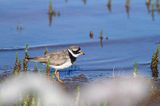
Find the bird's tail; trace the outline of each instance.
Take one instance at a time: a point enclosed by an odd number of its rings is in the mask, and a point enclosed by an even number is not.
[[[27,59],[35,62],[40,62],[45,63],[47,61],[46,58],[42,57],[31,57]]]
[[[34,60],[36,58],[34,57],[30,57],[26,59],[30,60]]]

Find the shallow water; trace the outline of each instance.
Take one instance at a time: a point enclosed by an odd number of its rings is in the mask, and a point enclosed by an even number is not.
[[[0,69],[2,73],[7,70],[11,70],[15,60],[15,53],[18,52],[21,60],[23,56],[23,51],[25,44],[29,44],[30,50],[29,49],[30,56],[42,55],[46,47],[48,47],[50,52],[59,49],[67,48],[69,45],[76,44],[80,45],[87,55],[80,57],[72,68],[62,72],[63,77],[75,75],[82,73],[86,75],[91,79],[93,79],[96,77],[110,77],[114,75],[118,76],[125,75],[132,75],[133,64],[138,63],[138,74],[147,76],[151,76],[150,67],[150,63],[152,54],[155,50],[158,42],[160,42],[160,16],[157,10],[152,18],[151,12],[149,13],[145,4],[145,0],[131,0],[129,15],[125,9],[125,0],[116,0],[112,1],[112,8],[111,13],[107,7],[107,0],[86,0],[86,3],[82,2],[85,0],[67,0],[60,1],[53,0],[53,6],[56,12],[60,12],[60,16],[56,16],[52,17],[52,22],[49,22],[47,13],[48,9],[49,0],[15,0],[11,2],[10,0],[1,0],[0,3]],[[103,44],[100,44],[99,36],[101,31],[103,31]],[[94,32],[94,38],[90,40],[89,34],[90,30]],[[29,67],[32,69],[34,64],[35,63],[31,62]],[[22,26],[22,30],[17,30],[17,26]],[[38,63],[39,68],[44,68],[44,66]],[[104,39],[108,36],[109,40]]]

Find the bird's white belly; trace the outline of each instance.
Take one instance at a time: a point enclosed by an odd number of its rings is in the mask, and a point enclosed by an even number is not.
[[[72,65],[71,61],[67,61],[67,62],[63,64],[58,66],[50,65],[50,67],[51,67],[58,70],[67,68],[71,66]]]

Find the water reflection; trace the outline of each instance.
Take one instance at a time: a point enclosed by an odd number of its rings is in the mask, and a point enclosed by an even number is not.
[[[109,12],[113,11],[112,10],[112,0],[108,0],[107,7]]]
[[[81,66],[76,65],[72,65],[72,66],[66,69],[64,69],[66,77],[67,76],[69,75],[69,76],[73,74],[73,72],[83,70],[79,67]]]
[[[146,6],[149,13],[150,11],[151,0],[146,0]]]
[[[52,24],[52,20],[53,16],[56,16],[56,13],[54,9],[53,10],[52,0],[50,0],[48,10],[48,14],[49,26],[53,25]]]
[[[160,15],[160,0],[157,0],[156,3],[157,10]]]
[[[145,4],[147,8],[148,13],[150,13],[152,17],[153,22],[155,19],[155,9],[156,7],[156,11],[160,14],[160,0],[152,0],[154,1],[150,0],[144,0],[146,1]],[[49,22],[49,26],[53,25],[52,24],[52,21],[54,16],[60,16],[60,12],[57,12],[56,14],[56,12],[53,8],[50,2],[49,7],[49,17],[48,15]],[[125,11],[128,18],[130,17],[131,5],[131,0],[125,0],[125,5],[124,3],[125,9]],[[113,3],[112,5],[113,1],[111,0],[107,0],[107,2],[106,7],[109,12],[112,12],[113,6],[112,8]],[[87,0],[80,0],[82,1],[85,6],[88,2]],[[68,3],[69,1],[70,0],[65,0],[65,3]],[[51,10],[51,15],[50,13]]]
[[[100,36],[100,47],[103,48],[103,36]]]
[[[53,9],[52,0],[50,0],[49,6],[48,9],[48,14],[49,26],[52,26],[52,21],[55,16],[60,16],[60,11],[56,12],[54,8]]]
[[[130,0],[126,0],[125,7],[127,16],[129,17],[130,15]]]
[[[23,25],[19,23],[20,24],[17,24],[16,30],[18,31],[16,32],[20,32],[24,29]]]
[[[86,5],[87,4],[87,0],[82,0],[83,4]]]
[[[50,26],[52,26],[52,20],[53,16],[54,15],[50,14],[48,15],[49,25]]]
[[[65,3],[68,3],[68,0],[65,0]]]
[[[107,42],[109,39],[108,35],[106,38]]]
[[[152,19],[154,22],[155,18],[155,12],[156,12],[160,13],[160,0],[153,1],[149,0],[146,0],[146,4],[148,12],[150,13],[151,12]]]
[[[100,32],[100,38],[99,36],[100,42],[100,47],[103,48],[103,31]]]
[[[91,30],[89,35],[90,37],[90,39],[93,39],[94,35],[94,34]]]
[[[109,38],[106,33],[106,35],[103,34],[103,29],[99,34],[99,39],[98,37],[99,43],[101,48],[103,48],[104,39],[107,43],[109,39]],[[90,39],[93,39],[94,37],[94,32],[92,31],[90,31],[89,35]],[[97,38],[96,37],[96,39],[97,39]]]
[[[153,7],[155,7],[153,3],[152,6],[152,12],[151,10],[152,14],[151,12],[153,22],[155,19],[155,15],[154,11],[155,13],[155,8]]]

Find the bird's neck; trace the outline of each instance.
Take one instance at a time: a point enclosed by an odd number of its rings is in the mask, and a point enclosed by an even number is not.
[[[73,64],[76,60],[76,57],[75,57],[68,51],[70,59],[71,59],[71,63]]]

